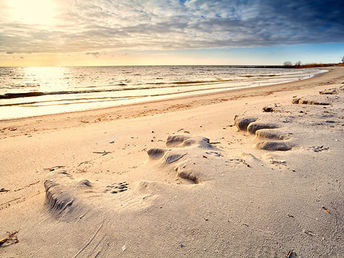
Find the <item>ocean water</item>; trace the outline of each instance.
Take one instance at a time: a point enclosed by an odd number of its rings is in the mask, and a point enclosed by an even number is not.
[[[259,68],[255,67],[213,66],[115,66],[113,67],[0,67],[0,120],[66,112],[85,110],[156,100],[231,90],[240,88],[255,87],[305,79],[323,72],[316,69]]]

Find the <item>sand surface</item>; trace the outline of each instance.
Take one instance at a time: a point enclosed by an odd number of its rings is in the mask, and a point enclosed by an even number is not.
[[[252,89],[89,111],[12,120],[0,122],[0,257],[118,257],[295,257],[344,256],[344,172],[344,68],[329,68],[329,73],[303,81]],[[7,231],[15,234],[9,236]]]

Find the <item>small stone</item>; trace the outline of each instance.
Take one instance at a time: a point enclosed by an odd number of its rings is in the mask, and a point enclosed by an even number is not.
[[[263,107],[263,112],[272,112],[275,110],[271,107]]]

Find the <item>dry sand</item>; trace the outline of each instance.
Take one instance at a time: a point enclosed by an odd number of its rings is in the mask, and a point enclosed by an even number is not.
[[[344,256],[344,204],[343,199],[344,159],[344,68],[329,68],[331,72],[307,80],[266,87],[105,109],[4,121],[0,122],[1,177],[0,186],[0,257],[10,257],[190,257],[295,257]],[[6,232],[19,232],[9,237]]]

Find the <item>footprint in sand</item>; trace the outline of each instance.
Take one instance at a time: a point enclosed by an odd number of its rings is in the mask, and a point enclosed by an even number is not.
[[[119,183],[114,183],[110,185],[107,185],[105,191],[103,192],[111,192],[111,194],[115,194],[124,192],[128,190],[129,188],[129,184],[126,182],[123,182]]]

